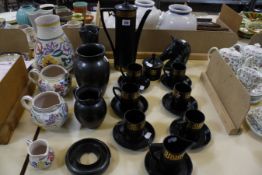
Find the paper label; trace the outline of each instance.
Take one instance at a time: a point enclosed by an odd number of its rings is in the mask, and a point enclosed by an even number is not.
[[[123,19],[122,22],[122,26],[130,26],[130,22],[131,24],[130,20]]]

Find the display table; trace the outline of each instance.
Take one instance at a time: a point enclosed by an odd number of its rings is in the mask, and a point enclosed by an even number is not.
[[[249,174],[256,175],[260,175],[262,171],[261,139],[256,136],[252,133],[244,121],[242,134],[237,136],[228,136],[224,127],[213,105],[200,80],[200,73],[206,69],[208,61],[189,61],[187,65],[187,70],[186,74],[192,79],[192,95],[198,102],[199,108],[206,116],[206,123],[210,129],[212,134],[212,138],[209,144],[204,148],[200,150],[188,151],[193,163],[193,175],[230,175],[234,174],[243,175]],[[40,130],[38,138],[46,139],[55,152],[55,159],[51,167],[46,170],[35,170],[29,164],[26,170],[25,174],[39,174],[50,174],[63,175],[70,174],[65,165],[65,156],[68,148],[75,142],[83,138],[96,138],[102,140],[109,146],[111,153],[111,160],[108,170],[103,174],[114,175],[118,174],[133,175],[135,174],[140,175],[147,174],[144,165],[144,160],[147,150],[143,151],[130,151],[118,145],[114,140],[112,134],[112,130],[115,124],[120,120],[114,113],[109,103],[113,97],[112,87],[117,85],[117,80],[121,73],[111,69],[110,80],[104,98],[107,104],[108,109],[106,117],[101,126],[97,130],[92,130],[85,128],[81,128],[73,113],[73,109],[74,99],[72,93],[65,98],[69,106],[70,117],[63,127],[56,131]],[[0,150],[1,156],[0,160],[1,168],[0,170],[1,174],[18,174],[22,168],[26,156],[27,150],[24,139],[28,138],[32,138],[37,127],[31,120],[29,111],[25,111],[19,124],[9,144],[0,146]],[[154,81],[142,95],[148,99],[149,107],[146,113],[146,120],[153,125],[156,134],[154,142],[162,142],[165,137],[169,134],[169,126],[176,117],[166,111],[162,104],[161,100],[164,95],[170,91],[162,85],[159,81]]]

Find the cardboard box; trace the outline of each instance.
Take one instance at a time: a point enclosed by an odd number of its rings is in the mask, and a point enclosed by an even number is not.
[[[199,30],[195,31],[163,30],[152,30],[146,29],[142,31],[138,51],[138,58],[144,58],[144,57],[152,54],[152,52],[159,54],[162,52],[171,41],[171,37],[169,36],[174,36],[175,38],[184,39],[190,43],[192,51],[192,55],[191,58],[206,59],[206,54],[211,47],[215,46],[219,48],[228,47],[232,46],[234,44],[238,41],[238,37],[237,32],[242,21],[242,17],[237,13],[229,7],[225,5],[223,5],[219,16],[216,22],[230,30],[228,31],[203,31]],[[111,49],[107,38],[103,29],[100,20],[98,24],[101,28],[99,35],[99,42],[105,45],[106,49],[110,53]],[[110,36],[114,40],[115,29],[108,29]],[[97,20],[100,19],[100,15],[101,14],[97,13]]]
[[[27,94],[32,95],[34,91],[35,85],[29,81],[25,64],[22,58],[22,57],[18,58],[8,71],[4,77],[0,82],[0,108],[1,106],[0,115],[0,144],[7,144],[11,138],[12,134],[16,127],[24,110],[20,102],[21,97]]]

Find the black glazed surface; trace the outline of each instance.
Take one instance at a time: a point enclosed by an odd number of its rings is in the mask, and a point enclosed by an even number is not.
[[[120,101],[121,100],[119,100],[115,97],[113,98],[111,102],[111,106],[114,112],[118,117],[123,118],[126,111],[133,109],[137,109],[143,112],[145,112],[146,111],[148,107],[148,103],[146,99],[142,96],[140,96],[136,105],[127,107],[128,106],[123,106]]]
[[[149,175],[191,175],[193,169],[193,165],[190,158],[186,152],[184,156],[184,158],[180,161],[179,165],[181,166],[175,166],[174,164],[173,168],[169,168],[165,167],[166,166],[160,163],[164,163],[161,160],[162,152],[163,148],[162,143],[155,143],[150,146],[150,152],[147,153],[145,159],[144,164],[145,162],[145,167]]]
[[[188,110],[193,109],[197,109],[198,107],[197,101],[192,97],[190,97],[188,102],[186,106],[182,105],[182,106],[178,104],[177,106],[176,104],[177,109],[173,107],[176,105],[173,105],[174,101],[173,94],[171,93],[167,93],[169,94],[164,95],[162,99],[162,103],[165,109],[167,110],[173,114],[179,117],[183,117],[185,112]]]
[[[176,80],[170,76],[166,75],[168,74],[164,74],[162,75],[160,80],[163,85],[171,90],[173,90],[175,84],[178,83],[184,82],[185,83],[191,86],[192,84],[192,83],[191,79],[187,76],[183,77],[185,78],[180,79],[176,79]]]
[[[211,133],[207,125],[205,123],[204,125],[201,129],[200,136],[199,140],[195,143],[193,145],[191,148],[192,149],[196,149],[201,148],[205,146],[210,142],[211,138]],[[170,133],[170,134],[177,135],[183,137],[183,131],[185,127],[186,122],[182,119],[177,119],[172,122],[169,129]]]
[[[107,168],[109,166],[111,155],[110,151],[107,145],[103,142],[97,139],[91,138],[87,138],[78,141],[71,145],[66,154],[65,161],[65,163],[68,169],[72,174],[77,175],[87,175],[85,174],[94,175],[99,175],[103,173]],[[88,165],[81,164],[79,161],[81,157],[81,156],[86,153],[93,153],[97,156],[98,160],[95,163]]]
[[[80,46],[77,50],[77,57],[75,61],[74,62],[74,71],[77,83],[79,86],[88,85],[88,86],[100,88],[102,91],[102,95],[105,92],[109,79],[110,70],[109,63],[107,59],[104,55],[105,53],[105,49],[103,45],[99,44],[85,44]]]
[[[145,148],[150,145],[153,141],[155,136],[155,132],[153,127],[150,123],[146,122],[144,130],[139,138],[133,138],[129,136],[129,135],[125,133],[124,124],[122,121],[116,124],[113,129],[113,136],[116,142],[120,145],[126,148],[133,150],[137,150]]]
[[[150,83],[150,79],[145,76],[143,76],[137,81],[135,81],[127,77],[121,76],[120,76],[118,80],[118,85],[121,87],[123,84],[128,83],[135,83],[139,85],[139,90],[142,91],[146,90],[149,87]]]

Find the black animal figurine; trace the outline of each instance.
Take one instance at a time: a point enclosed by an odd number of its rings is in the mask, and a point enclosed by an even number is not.
[[[191,47],[189,43],[185,40],[181,39],[177,39],[172,36],[171,35],[172,41],[168,46],[162,53],[160,56],[160,58],[162,61],[169,60],[165,65],[165,67],[170,67],[171,64],[175,62],[177,63],[177,62],[181,63],[186,64],[189,58],[191,51]]]

